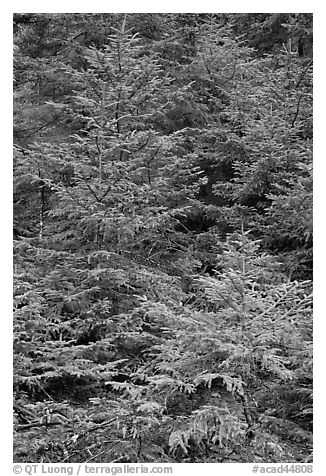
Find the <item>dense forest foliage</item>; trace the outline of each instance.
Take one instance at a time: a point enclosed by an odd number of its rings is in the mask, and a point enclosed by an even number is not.
[[[312,15],[308,14],[14,14],[14,452],[15,462],[309,462],[312,458]]]

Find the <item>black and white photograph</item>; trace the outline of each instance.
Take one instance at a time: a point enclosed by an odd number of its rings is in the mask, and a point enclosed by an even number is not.
[[[67,470],[83,463],[100,475],[100,468],[148,468],[149,462],[156,473],[172,474],[173,464],[208,463],[251,463],[252,470],[240,474],[261,474],[261,465],[285,464],[294,473],[313,473],[313,209],[313,13],[191,13],[185,12],[163,13],[30,13],[13,13],[13,458],[15,474],[42,474],[25,468],[52,468],[52,473],[77,474]]]

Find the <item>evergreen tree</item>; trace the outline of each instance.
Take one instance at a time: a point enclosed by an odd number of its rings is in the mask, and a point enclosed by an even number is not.
[[[312,284],[310,280],[312,241],[311,210],[312,203],[311,16],[300,14],[16,14],[15,23],[14,276],[14,371],[15,461],[20,462],[252,462],[310,462],[312,419]]]

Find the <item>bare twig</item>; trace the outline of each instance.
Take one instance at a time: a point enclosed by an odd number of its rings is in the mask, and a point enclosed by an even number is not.
[[[291,128],[293,128],[297,119],[298,115],[299,115],[300,107],[301,100],[303,96],[303,94],[304,93],[300,94],[297,104],[297,106],[294,118],[293,119],[291,124]]]
[[[50,121],[44,124],[40,127],[34,130],[29,134],[23,136],[24,138],[28,138],[33,135],[40,131],[41,130],[52,124],[56,122],[56,119],[51,119]],[[32,129],[25,129],[20,132],[25,132]]]
[[[312,64],[313,60],[310,60],[307,65],[299,79],[295,86],[296,90],[298,88],[305,76],[309,68]]]

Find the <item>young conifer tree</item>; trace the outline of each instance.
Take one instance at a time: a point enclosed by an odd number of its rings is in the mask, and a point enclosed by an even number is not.
[[[116,30],[109,36],[107,45],[102,48],[88,47],[84,52],[87,68],[80,71],[67,67],[66,72],[79,88],[69,100],[69,104],[56,105],[74,117],[82,126],[65,146],[50,147],[46,154],[60,167],[71,171],[70,181],[62,181],[54,185],[56,206],[49,214],[65,221],[69,216],[75,223],[76,236],[82,243],[96,242],[98,247],[107,246],[110,242],[111,249],[122,251],[141,241],[151,238],[154,231],[170,226],[177,208],[188,206],[197,188],[197,171],[194,165],[195,158],[184,158],[178,151],[179,139],[176,134],[164,135],[159,130],[160,118],[168,106],[187,92],[188,87],[174,88],[173,81],[163,70],[155,52],[149,52],[138,36],[127,29],[125,20],[120,30]]]

